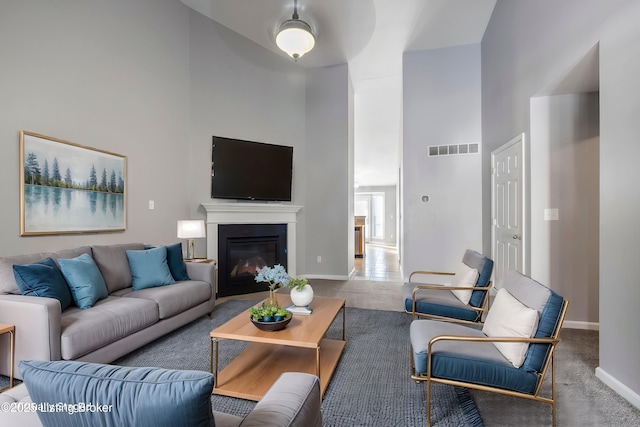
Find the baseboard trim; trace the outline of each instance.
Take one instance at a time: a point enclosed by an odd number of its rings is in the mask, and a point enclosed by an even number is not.
[[[302,276],[308,279],[313,279],[334,280],[342,280],[344,281],[349,280],[350,277],[347,275],[322,275],[310,274],[306,274]]]
[[[640,410],[640,395],[632,390],[628,387],[606,372],[606,371],[599,367],[597,367],[595,373],[596,377],[600,379],[601,381],[615,392],[628,401],[634,406]]]
[[[599,322],[572,321],[565,320],[563,324],[563,328],[571,329],[575,329],[592,330],[599,331]]]

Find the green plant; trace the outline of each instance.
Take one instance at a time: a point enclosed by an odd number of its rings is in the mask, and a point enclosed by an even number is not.
[[[308,279],[304,278],[296,278],[290,277],[287,286],[291,289],[295,289],[299,291],[303,290],[304,286],[308,284]]]
[[[251,317],[254,321],[262,321],[265,316],[269,316],[280,315],[286,317],[289,313],[286,309],[273,305],[262,304],[261,306],[253,307],[249,308],[249,313]]]
[[[263,317],[262,313],[262,309],[259,307],[251,307],[249,310],[250,315],[253,320],[256,321],[261,321]]]
[[[263,316],[271,316],[275,315],[278,310],[278,307],[274,305],[267,305],[262,308]]]

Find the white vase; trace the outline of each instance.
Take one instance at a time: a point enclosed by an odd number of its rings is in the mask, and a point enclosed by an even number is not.
[[[312,287],[308,284],[303,287],[302,291],[295,288],[292,288],[290,292],[290,297],[292,302],[295,306],[302,307],[308,306],[312,302],[314,295]]]

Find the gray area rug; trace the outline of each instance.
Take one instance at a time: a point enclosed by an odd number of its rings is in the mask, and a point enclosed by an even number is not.
[[[410,353],[409,330],[410,317],[402,312],[370,310],[347,307],[346,318],[347,345],[324,397],[322,407],[324,426],[348,427],[353,426],[422,426],[426,424],[425,385],[416,383],[410,379]],[[209,332],[240,312],[256,303],[251,301],[231,300],[216,306],[212,319],[202,318],[114,362],[114,364],[129,366],[152,366],[175,369],[185,369],[209,371]],[[434,383],[432,391],[432,425],[437,426],[483,426],[482,422],[468,390]],[[255,402],[221,396],[212,395],[213,410],[244,416],[255,406]],[[235,341],[223,341],[219,343],[220,368],[226,366],[247,344]],[[340,339],[342,322],[339,315],[327,334],[329,338]]]

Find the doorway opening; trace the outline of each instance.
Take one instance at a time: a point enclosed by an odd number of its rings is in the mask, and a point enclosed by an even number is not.
[[[385,192],[372,192],[370,193],[359,193],[355,195],[354,216],[366,216],[365,229],[365,242],[383,242],[385,239]]]
[[[600,152],[599,51],[596,43],[561,80],[550,87],[546,88],[530,100],[531,124],[531,180],[530,257],[531,275],[544,283],[571,301],[565,323],[567,327],[583,329],[599,329],[599,272]]]

